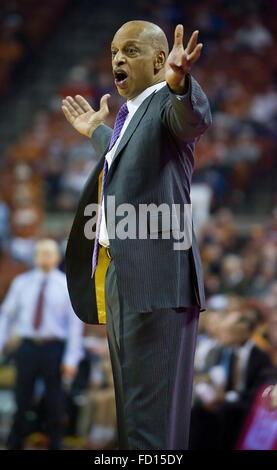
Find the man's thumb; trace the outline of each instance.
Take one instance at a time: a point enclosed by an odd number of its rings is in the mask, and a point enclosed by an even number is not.
[[[111,95],[110,94],[106,94],[104,95],[103,95],[100,101],[100,111],[101,111],[106,115],[110,114],[109,113],[108,103],[108,99],[109,99]]]

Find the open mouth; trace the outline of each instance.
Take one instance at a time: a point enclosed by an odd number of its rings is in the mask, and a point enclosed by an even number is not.
[[[115,82],[116,86],[123,87],[126,85],[128,77],[128,74],[123,70],[118,70],[120,71],[115,71],[114,74],[115,78]]]

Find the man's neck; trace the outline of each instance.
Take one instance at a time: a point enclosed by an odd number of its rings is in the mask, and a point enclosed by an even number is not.
[[[162,79],[158,80],[160,81],[155,81],[155,82],[148,85],[142,90],[133,97],[128,99],[128,101],[132,101],[136,99],[139,96],[146,90],[151,87],[159,84],[160,83],[164,82],[164,80]]]
[[[151,83],[150,83],[142,90],[135,96],[130,99],[130,100],[134,100],[135,99],[148,88],[150,87],[158,84],[165,81],[165,73],[160,73],[155,76],[154,77]]]
[[[45,269],[43,269],[39,267],[40,268],[38,268],[41,273],[45,276],[49,275],[49,274],[55,270],[55,268]]]

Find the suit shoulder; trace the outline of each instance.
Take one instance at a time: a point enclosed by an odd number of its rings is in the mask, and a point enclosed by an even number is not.
[[[58,269],[56,269],[54,273],[55,278],[55,282],[56,281],[61,284],[66,285],[66,276],[64,272]]]
[[[30,269],[32,270],[29,270],[19,274],[14,278],[13,283],[20,284],[30,281],[34,276],[35,274],[35,269]]]
[[[25,291],[26,287],[27,286],[31,284],[33,280],[35,269],[31,269],[31,270],[26,271],[15,276],[13,280],[10,282],[9,289],[12,289],[21,290]]]
[[[169,99],[169,90],[167,85],[165,85],[155,93],[155,98],[161,102],[163,102]]]
[[[267,352],[265,351],[264,351],[256,345],[254,345],[252,349],[252,353],[251,355],[253,359],[257,364],[257,360],[261,362],[265,362],[270,363],[270,358]]]
[[[151,116],[151,118],[155,120],[160,121],[161,118],[162,110],[167,106],[170,101],[169,90],[167,86],[168,85],[163,86],[163,87],[156,91],[150,104],[149,109]]]

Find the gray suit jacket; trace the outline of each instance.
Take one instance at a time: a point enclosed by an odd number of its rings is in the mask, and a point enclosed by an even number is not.
[[[137,212],[140,204],[160,204],[165,203],[170,206],[179,204],[181,208],[190,203],[190,187],[194,164],[194,149],[196,141],[211,123],[211,114],[207,98],[197,81],[189,75],[189,92],[180,99],[172,92],[167,85],[145,99],[133,116],[119,144],[107,175],[104,187],[105,210],[111,249],[114,260],[118,284],[119,294],[124,297],[131,311],[146,312],[164,308],[188,307],[196,303],[195,293],[200,309],[205,310],[205,297],[200,256],[194,233],[192,231],[192,246],[185,250],[174,250],[174,227],[162,225],[161,214],[157,215],[157,226],[149,224],[147,239],[131,238],[121,239],[116,235],[110,237],[111,229],[122,217],[117,216],[112,221],[107,219],[107,196],[114,196],[115,210],[122,204],[130,203]],[[113,129],[101,124],[92,134],[92,144],[100,156],[99,162],[88,179],[81,196],[69,238],[66,253],[66,272],[70,297],[76,313],[84,322],[98,324],[99,320],[97,314],[94,281],[91,277],[93,242],[84,236],[84,227],[88,220],[87,205],[98,202],[98,178],[103,166]],[[164,238],[164,231],[169,232],[169,238]],[[153,238],[151,231],[157,232],[157,238]]]

